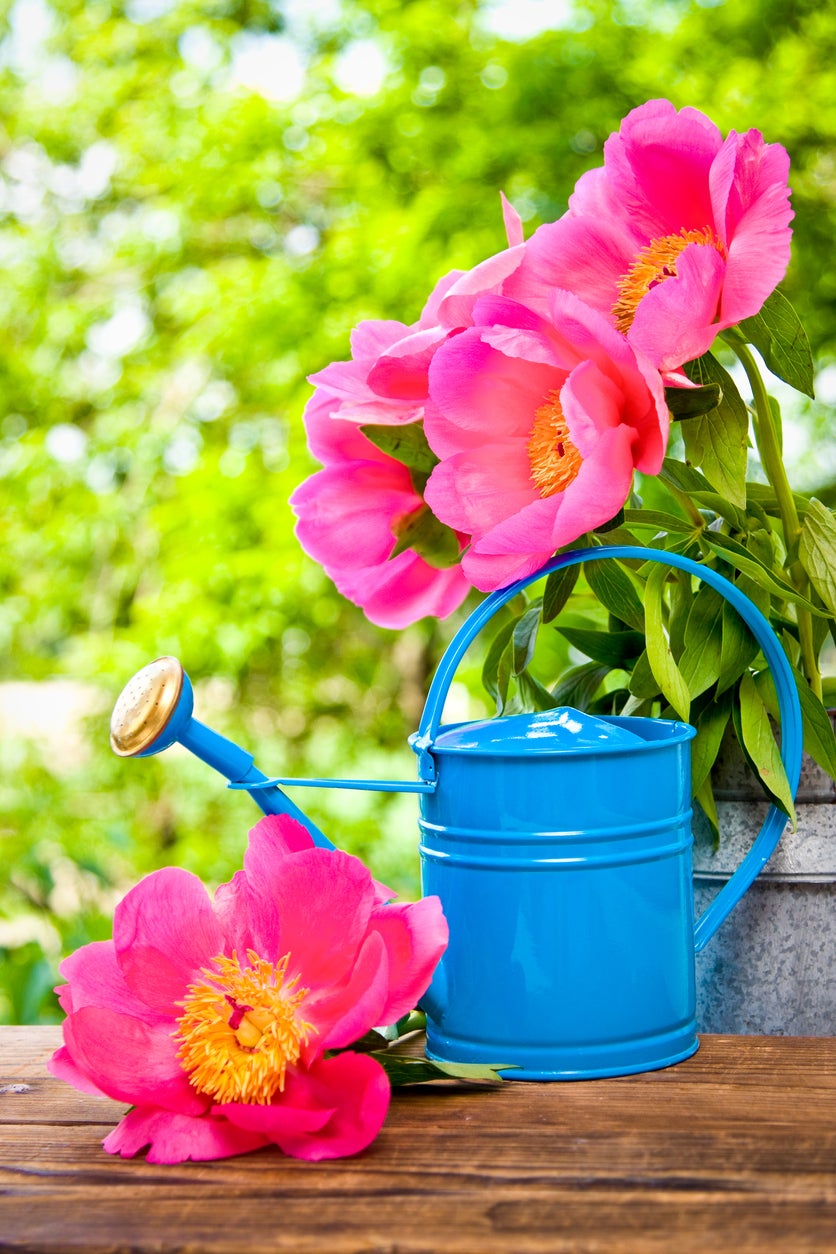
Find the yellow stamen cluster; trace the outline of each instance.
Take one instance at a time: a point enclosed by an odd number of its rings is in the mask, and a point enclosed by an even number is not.
[[[532,477],[542,497],[547,497],[564,490],[577,477],[582,461],[581,455],[571,440],[557,391],[549,391],[543,404],[535,412],[534,422],[529,438],[527,448]]]
[[[677,233],[654,239],[638,253],[629,270],[618,281],[619,296],[612,310],[618,330],[625,335],[630,330],[639,303],[652,287],[670,277],[676,277],[676,261],[688,244],[693,243],[714,247],[725,257],[725,249],[712,230],[707,227],[700,229],[683,229]]]
[[[231,958],[220,955],[201,973],[205,978],[189,986],[174,1036],[179,1042],[178,1056],[194,1088],[219,1102],[241,1102],[266,1105],[284,1088],[287,1067],[297,1061],[313,1027],[298,1016],[299,1007],[310,989],[297,989],[298,976],[285,983],[289,953],[274,964],[247,950],[248,966],[242,967],[235,952]]]

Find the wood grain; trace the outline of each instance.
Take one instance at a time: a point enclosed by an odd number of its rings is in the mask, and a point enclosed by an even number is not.
[[[562,1084],[509,1083],[498,1089],[467,1089],[454,1085],[397,1091],[383,1133],[364,1155],[323,1165],[300,1163],[271,1149],[215,1163],[163,1167],[105,1156],[99,1144],[125,1107],[78,1093],[48,1076],[44,1063],[60,1038],[54,1028],[0,1028],[0,1249],[38,1251],[44,1254],[191,1251],[207,1254],[289,1251],[347,1254],[356,1251],[425,1254],[430,1251],[601,1254],[688,1254],[692,1251],[780,1251],[792,1254],[836,1253],[836,1038],[705,1037],[696,1056],[668,1070],[612,1080]]]

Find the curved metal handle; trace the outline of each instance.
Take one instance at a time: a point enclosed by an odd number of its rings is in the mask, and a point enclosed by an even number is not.
[[[772,672],[778,699],[782,737],[781,754],[793,798],[799,782],[803,742],[801,709],[793,674],[781,644],[769,622],[745,594],[721,574],[679,554],[636,546],[615,545],[572,551],[555,558],[538,571],[490,594],[462,625],[445,652],[432,680],[413,749],[418,753],[421,778],[427,781],[435,780],[435,765],[431,753],[450,683],[467,648],[491,618],[517,594],[541,578],[562,568],[607,558],[653,561],[686,571],[710,585],[731,604],[751,630]],[[704,947],[771,857],[787,822],[786,814],[772,803],[755,842],[737,870],[695,924],[695,948],[697,953]]]

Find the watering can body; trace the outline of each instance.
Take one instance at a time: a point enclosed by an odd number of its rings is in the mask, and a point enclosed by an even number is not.
[[[735,584],[681,554],[631,546],[606,546],[562,554],[539,571],[487,597],[455,634],[433,677],[419,728],[409,740],[419,762],[417,782],[269,778],[255,767],[252,756],[193,719],[191,687],[175,659],[160,659],[131,680],[117,703],[111,723],[111,744],[123,756],[148,756],[177,741],[227,776],[232,788],[248,791],[266,813],[289,814],[306,824],[316,845],[332,843],[284,794],[281,784],[418,792],[423,891],[441,898],[451,938],[424,999],[429,1055],[448,1061],[506,1064],[508,1079],[590,1079],[665,1067],[696,1051],[695,958],[768,861],[788,820],[774,804],[743,863],[695,924],[692,886],[690,744],[696,731],[685,722],[629,717],[596,718],[567,708],[450,725],[441,722],[446,695],[463,654],[485,625],[522,589],[560,567],[611,558],[656,562],[675,567],[708,583],[734,607],[754,634],[775,682],[781,723],[781,756],[793,797],[799,780],[802,745],[800,704],[792,671],[771,625]]]
[[[428,1015],[428,1050],[435,1057],[457,1061],[497,1060],[515,1066],[514,1078],[543,1080],[621,1074],[664,1066],[688,1056],[697,1049],[691,855],[690,742],[695,730],[686,724],[652,719],[594,720],[630,728],[629,739],[566,746],[548,735],[553,712],[518,716],[502,721],[517,725],[518,737],[500,745],[479,725],[442,728],[435,745],[439,786],[419,803],[423,893],[439,895],[450,925],[450,942],[422,1004]]]
[[[422,1004],[428,1018],[428,1053],[446,1061],[505,1061],[513,1078],[543,1080],[592,1078],[660,1068],[684,1059],[696,1050],[695,958],[768,860],[788,820],[772,805],[753,847],[725,888],[695,925],[692,880],[690,743],[696,733],[688,723],[642,718],[591,718],[576,711],[560,710],[450,726],[440,724],[445,696],[464,651],[488,621],[522,589],[553,569],[613,557],[665,563],[705,580],[735,608],[754,634],[774,678],[782,724],[782,757],[793,796],[799,779],[802,745],[800,706],[791,668],[770,624],[731,581],[679,554],[623,545],[565,553],[539,572],[489,596],[456,634],[433,677],[420,727],[411,739],[422,781],[434,787],[419,798],[423,891],[440,896],[450,927],[450,942]]]

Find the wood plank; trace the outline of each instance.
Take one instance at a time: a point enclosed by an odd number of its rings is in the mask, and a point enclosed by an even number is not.
[[[430,1251],[570,1251],[574,1254],[688,1254],[699,1249],[827,1254],[836,1247],[836,1040],[707,1036],[695,1057],[665,1071],[611,1080],[562,1084],[508,1084],[499,1089],[466,1090],[458,1085],[397,1091],[382,1135],[364,1155],[327,1164],[302,1164],[271,1149],[215,1163],[162,1166],[105,1156],[99,1144],[125,1107],[77,1093],[46,1074],[45,1061],[61,1037],[58,1028],[0,1028],[0,1249],[58,1252],[233,1251],[385,1251],[414,1254]]]

